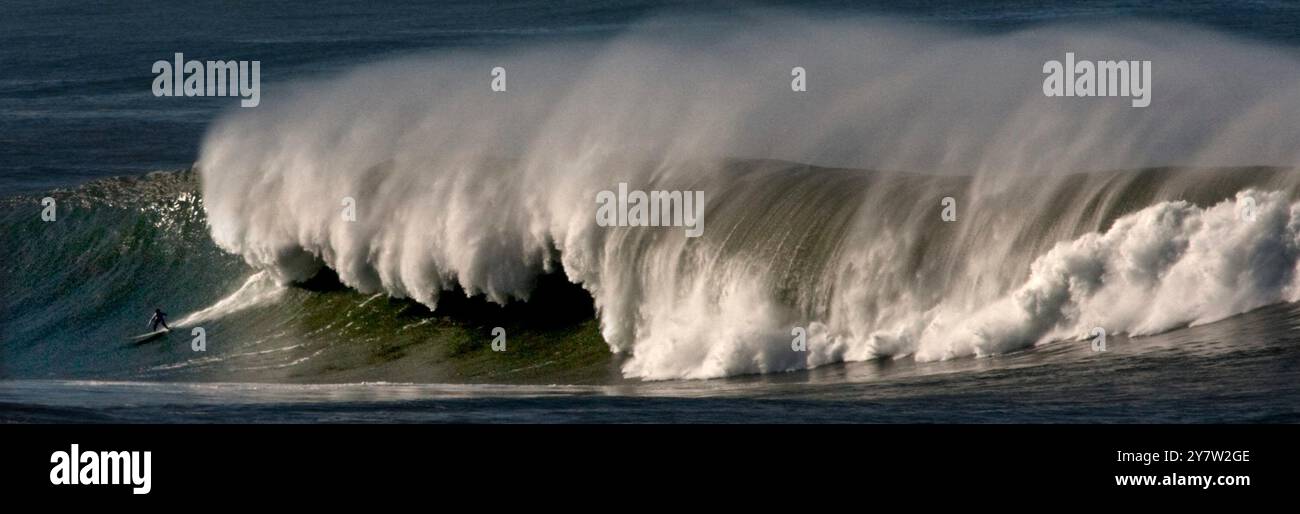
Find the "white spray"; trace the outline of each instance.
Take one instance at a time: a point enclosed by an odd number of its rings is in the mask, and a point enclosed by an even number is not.
[[[1254,192],[1261,214],[1253,224],[1230,221],[1231,202],[1203,208],[1176,199],[1197,184],[1177,176],[1155,183],[1150,206],[1115,221],[1097,213],[1122,210],[1128,174],[1078,181],[1065,174],[1161,165],[1298,165],[1300,64],[1294,52],[1184,27],[1132,24],[1101,29],[1057,26],[994,36],[872,20],[771,19],[754,14],[741,29],[658,20],[611,41],[485,51],[457,51],[364,65],[340,77],[268,89],[259,108],[233,111],[215,124],[204,141],[199,164],[212,236],[219,245],[282,280],[304,280],[326,265],[349,287],[436,304],[441,293],[456,286],[498,302],[527,298],[538,274],[561,270],[592,293],[610,349],[630,355],[624,374],[651,379],[701,378],[805,368],[839,361],[908,355],[927,360],[1001,352],[1105,325],[1112,332],[1148,333],[1211,320],[1274,302],[1294,300],[1296,214],[1282,193],[1293,181],[1277,180]],[[1110,99],[1043,97],[1041,66],[1068,51],[1097,58],[1138,58],[1153,62],[1152,105],[1140,110]],[[638,190],[704,191],[708,231],[693,239],[670,227],[597,227],[594,197],[623,183]],[[818,172],[731,157],[929,174],[892,182],[884,175],[853,171]],[[957,198],[961,221],[941,229],[936,193]],[[789,351],[792,325],[808,326],[808,352]],[[492,91],[490,69],[508,69],[508,91]],[[807,91],[791,91],[793,67],[807,70]],[[1006,195],[1027,180],[1037,180],[1033,195]],[[339,215],[345,197],[355,204],[355,222]]]

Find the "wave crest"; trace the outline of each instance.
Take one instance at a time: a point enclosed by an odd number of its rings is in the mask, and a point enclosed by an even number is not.
[[[757,14],[743,30],[650,24],[612,41],[445,53],[366,65],[339,77],[267,90],[260,108],[229,113],[205,137],[199,163],[211,234],[218,245],[282,280],[305,280],[327,265],[348,286],[436,306],[443,291],[458,289],[502,303],[527,299],[538,276],[560,268],[592,294],[605,339],[613,351],[630,354],[623,373],[649,379],[702,378],[806,368],[833,362],[905,355],[928,359],[1003,352],[1100,324],[1112,332],[1148,333],[1294,298],[1294,222],[1282,197],[1294,192],[1293,174],[1277,168],[1207,172],[1156,170],[1065,175],[1083,170],[1134,169],[1166,164],[1295,166],[1300,127],[1288,123],[1300,109],[1300,74],[1294,53],[1183,27],[1128,25],[1098,30],[1059,26],[996,36],[966,34],[877,20],[769,20]],[[1090,58],[1142,55],[1156,63],[1157,83],[1151,108],[1132,110],[1127,101],[1042,98],[1040,65],[1068,50]],[[671,228],[603,228],[595,225],[595,195],[622,182],[641,190],[704,190],[707,232],[694,240]],[[1228,223],[1226,198],[1239,186],[1259,187],[1261,215],[1254,225]],[[792,65],[810,70],[807,95],[788,91]],[[958,198],[960,222],[939,221],[939,198]],[[508,93],[491,92],[487,69],[508,69]],[[808,328],[809,351],[790,351],[792,326]],[[343,220],[344,198],[356,200],[357,221]],[[1235,240],[1249,250],[1213,245]],[[906,170],[930,175],[863,171]]]

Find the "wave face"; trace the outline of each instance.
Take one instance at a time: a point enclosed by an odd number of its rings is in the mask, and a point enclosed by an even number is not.
[[[175,316],[221,299],[248,271],[240,260],[221,251],[210,240],[195,173],[156,172],[145,177],[105,179],[71,190],[57,190],[39,195],[0,198],[0,247],[7,251],[0,272],[0,343],[0,378],[25,377],[99,376],[117,371],[133,372],[141,365],[139,352],[123,352],[122,344],[127,336],[148,332],[149,314],[158,306]],[[43,197],[57,200],[57,219],[48,223],[41,219]]]
[[[775,19],[752,13],[742,29],[699,30],[658,19],[613,40],[432,54],[359,66],[342,75],[275,89],[257,109],[234,110],[215,123],[204,140],[198,165],[211,235],[217,245],[281,282],[307,280],[328,267],[349,288],[438,306],[451,290],[503,303],[528,301],[540,276],[561,271],[594,299],[603,339],[623,360],[622,374],[645,379],[705,378],[809,368],[829,363],[904,356],[925,360],[1003,353],[1104,328],[1109,334],[1150,334],[1297,299],[1296,269],[1300,212],[1294,204],[1300,136],[1300,67],[1296,52],[1181,26],[1123,24],[1098,27],[1053,26],[1000,35],[976,34],[877,20]],[[1085,59],[1151,59],[1155,76],[1151,107],[1134,110],[1126,98],[1053,99],[1041,95],[1042,63],[1070,51]],[[686,239],[681,228],[605,228],[596,225],[596,193],[621,184],[637,190],[701,190],[706,197],[704,236]],[[791,352],[791,330],[798,325],[808,330],[809,351]],[[808,92],[790,92],[791,67],[808,71]],[[505,67],[508,92],[493,93],[489,69]],[[957,222],[940,220],[943,196],[957,200]],[[344,197],[355,200],[356,221],[342,218]],[[1246,201],[1255,209],[1250,223],[1240,213]]]
[[[393,381],[436,383],[605,383],[622,378],[609,369],[609,353],[600,338],[587,293],[554,275],[542,277],[534,293],[537,305],[519,303],[503,308],[478,299],[448,298],[436,314],[413,302],[361,295],[340,287],[328,273],[289,288],[277,282],[269,271],[252,270],[238,257],[222,251],[210,238],[197,173],[181,171],[99,180],[74,189],[0,198],[0,247],[7,249],[0,277],[0,379],[67,379],[275,383]],[[129,338],[149,330],[147,322],[156,306],[169,314],[170,335],[138,345]],[[502,325],[510,331],[510,352],[504,355],[489,350],[491,326]],[[57,220],[42,222],[43,196],[57,200]],[[203,328],[206,346],[197,352],[192,344],[196,328]]]

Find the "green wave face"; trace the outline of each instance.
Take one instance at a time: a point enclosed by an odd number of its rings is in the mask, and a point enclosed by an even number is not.
[[[602,384],[624,382],[626,354],[611,353],[590,293],[559,269],[537,276],[526,298],[498,304],[455,288],[442,294],[436,310],[411,300],[352,290],[327,266],[310,280],[284,286],[211,242],[196,172],[182,171],[100,181],[75,189],[7,199],[1,237],[7,250],[3,275],[0,376],[7,378],[127,379],[268,382],[457,382]],[[968,188],[969,179],[817,168],[769,160],[702,164],[733,183],[730,194],[709,205],[709,229],[730,235],[709,255],[761,271],[762,287],[782,307],[808,319],[825,318],[836,306],[845,255],[874,237],[897,243],[903,280],[917,294],[941,299],[946,285],[981,281],[1023,282],[1033,262],[1060,243],[1112,228],[1116,220],[1160,202],[1178,199],[1209,207],[1247,188],[1279,189],[1295,197],[1288,169],[1153,169],[1073,175],[1062,178],[1023,181],[976,204],[963,214],[990,231],[957,238],[950,225],[915,212],[914,204],[936,204],[944,191]],[[963,262],[1000,245],[980,246],[998,240],[1020,250],[1003,258],[1002,277],[977,277]],[[164,308],[176,330],[160,340],[136,346],[127,337],[143,332],[154,307]],[[661,238],[627,236],[630,269],[645,269]],[[41,221],[42,198],[57,200],[57,220]],[[493,352],[494,328],[506,332],[506,352]],[[911,226],[912,238],[890,239],[889,226]],[[883,295],[858,307],[885,311],[889,298]],[[1043,191],[1056,191],[1041,203],[1019,202]],[[192,348],[201,328],[205,351]]]
[[[7,252],[2,278],[6,293],[0,297],[0,378],[130,379],[275,382],[400,381],[445,382],[605,382],[618,376],[607,348],[601,341],[587,294],[566,281],[548,277],[539,284],[540,309],[520,302],[503,307],[479,299],[454,296],[435,314],[416,302],[363,295],[340,286],[329,271],[306,283],[280,287],[271,301],[184,326],[175,326],[189,315],[208,309],[239,290],[255,273],[239,257],[220,251],[209,239],[195,172],[158,172],[145,177],[104,180],[80,188],[6,199],[0,237]],[[156,306],[167,312],[174,330],[164,338],[136,346],[128,337],[148,331],[147,321]],[[507,352],[491,352],[492,329],[498,325],[508,329]],[[55,222],[41,221],[42,199],[49,196],[57,201]],[[205,352],[192,350],[196,326],[204,330]]]

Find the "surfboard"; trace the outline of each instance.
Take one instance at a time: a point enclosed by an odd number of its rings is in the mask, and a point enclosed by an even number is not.
[[[155,331],[130,337],[133,343],[142,343],[150,341],[160,337],[169,332],[169,329],[162,329]]]

